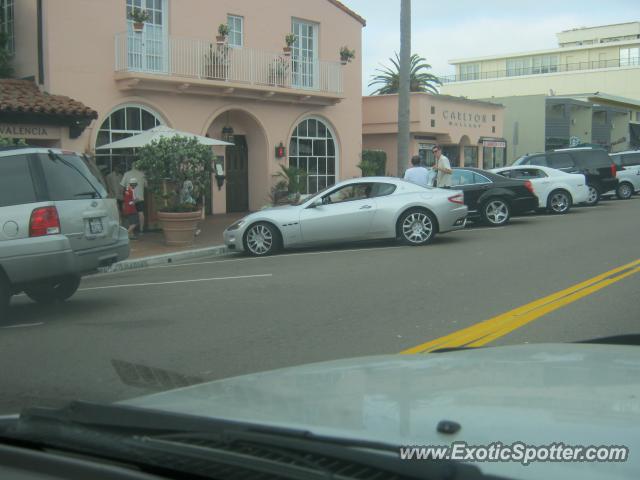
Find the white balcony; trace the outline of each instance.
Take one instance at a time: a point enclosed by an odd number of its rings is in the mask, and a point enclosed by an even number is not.
[[[181,92],[208,95],[233,95],[242,97],[327,104],[340,102],[343,92],[343,68],[340,63],[303,58],[248,48],[235,48],[205,40],[170,37],[154,37],[150,34],[129,32],[115,35],[115,63],[116,79],[121,89],[173,90]]]

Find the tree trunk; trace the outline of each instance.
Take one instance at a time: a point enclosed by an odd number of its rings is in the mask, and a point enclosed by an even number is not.
[[[398,176],[402,176],[408,165],[409,159],[410,127],[409,123],[410,113],[410,74],[411,36],[411,0],[401,0],[400,25],[401,36],[400,49],[399,95],[398,96],[398,129],[397,168]]]

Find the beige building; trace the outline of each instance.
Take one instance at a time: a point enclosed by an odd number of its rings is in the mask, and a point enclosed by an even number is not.
[[[443,152],[450,160],[453,166],[472,166],[490,168],[504,165],[506,143],[503,137],[504,107],[489,102],[469,100],[443,95],[435,95],[424,93],[411,93],[410,104],[410,124],[411,140],[409,152],[410,156],[420,155],[426,165],[433,165],[432,145],[438,144],[442,146]],[[394,176],[397,171],[398,100],[397,94],[362,97],[363,125],[363,149],[385,151],[387,158],[386,171]],[[409,166],[409,159],[400,160],[404,165]]]
[[[87,115],[47,130],[47,138],[38,139],[40,143],[93,154],[105,172],[130,167],[133,152],[100,148],[107,143],[127,137],[159,124],[215,138],[233,138],[235,145],[217,152],[225,157],[226,181],[222,188],[213,187],[213,213],[258,209],[266,203],[280,164],[298,165],[309,173],[308,192],[314,192],[341,179],[355,176],[362,146],[361,123],[361,33],[366,21],[337,0],[276,0],[268,2],[249,0],[60,0],[7,0],[14,62],[17,78],[32,78],[42,92],[71,97],[85,105]],[[0,111],[0,135],[15,136],[16,132],[37,132],[33,125],[45,126],[52,120],[36,108],[28,118]],[[139,33],[127,15],[135,7],[145,9],[151,16]],[[343,44],[356,51],[355,61],[341,65],[339,51]],[[218,24],[227,24],[231,32],[224,43],[216,39]],[[297,36],[290,53],[284,52],[285,36],[292,31]]]
[[[511,163],[524,154],[580,145],[599,145],[612,152],[616,152],[640,148],[640,125],[630,121],[631,116],[640,110],[640,101],[596,93],[591,94],[567,96],[528,95],[505,97],[495,97],[487,100],[505,106],[504,135],[507,141],[506,162]]]
[[[441,89],[441,93],[472,98],[484,98],[523,95],[572,95],[577,93],[598,92],[640,100],[640,22],[625,23],[564,31],[557,34],[559,47],[553,49],[450,60],[457,70],[454,76],[442,77],[444,84]]]

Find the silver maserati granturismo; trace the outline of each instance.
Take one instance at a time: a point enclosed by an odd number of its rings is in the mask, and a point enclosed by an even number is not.
[[[285,248],[352,242],[361,240],[393,238],[409,245],[424,245],[430,243],[437,234],[464,228],[468,211],[463,201],[463,191],[422,187],[402,180],[389,177],[362,177],[341,182],[304,199],[297,204],[264,209],[246,216],[228,227],[224,233],[225,243],[230,250],[257,256],[265,256]]]

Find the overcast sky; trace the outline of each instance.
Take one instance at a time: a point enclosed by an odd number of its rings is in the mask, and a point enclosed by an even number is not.
[[[447,62],[451,59],[557,47],[556,32],[572,28],[640,20],[640,0],[486,0],[482,1],[466,0],[412,0],[412,52],[426,58],[433,67],[432,72],[439,75],[452,74],[455,70]],[[357,52],[363,58],[363,92],[369,93],[374,89],[367,86],[371,76],[380,63],[389,64],[388,59],[395,51],[399,51],[399,20],[400,0],[343,0],[343,2],[367,20],[367,25],[363,30],[363,52]]]

